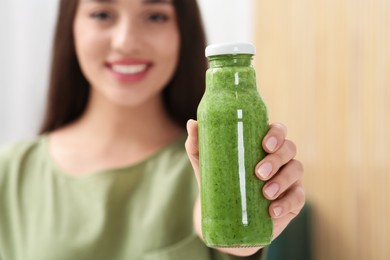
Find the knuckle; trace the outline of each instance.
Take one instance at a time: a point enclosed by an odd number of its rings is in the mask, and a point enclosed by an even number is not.
[[[185,147],[186,151],[190,154],[194,154],[197,153],[197,149],[198,149],[195,143],[190,138],[186,138],[188,139],[185,142]]]
[[[278,168],[282,166],[283,165],[285,160],[283,154],[279,153],[276,153],[271,156],[271,160],[276,167],[277,164]]]
[[[185,148],[188,150],[190,146],[190,142],[188,137],[185,142]]]
[[[305,197],[306,199],[305,193],[301,185],[295,185],[289,193],[289,195],[283,203],[290,213],[295,213],[297,216],[305,204]]]
[[[287,127],[282,123],[280,122],[276,122],[271,125],[271,126],[277,129],[282,132],[285,137],[287,134]]]
[[[292,161],[296,154],[296,145],[292,142],[289,140],[285,140],[281,149],[278,151],[272,154],[271,154],[270,158],[277,164],[281,166]]]
[[[300,160],[293,159],[290,163],[292,164],[295,170],[299,175],[300,177],[303,176],[304,172],[304,167],[302,163],[303,162],[298,161]]]
[[[295,143],[290,140],[287,140],[286,138],[285,142],[286,146],[289,151],[293,156],[294,158],[297,153],[297,148],[295,144]]]
[[[267,136],[267,137],[274,136],[278,141],[279,142],[283,142],[286,137],[287,133],[287,129],[283,124],[279,123],[274,123],[270,125],[269,130]]]

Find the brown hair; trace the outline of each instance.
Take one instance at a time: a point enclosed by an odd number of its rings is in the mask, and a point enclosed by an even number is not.
[[[59,4],[59,11],[54,40],[51,71],[50,75],[49,88],[46,111],[43,123],[40,132],[43,133],[49,132],[71,123],[82,115],[87,105],[90,90],[89,85],[80,68],[75,50],[73,32],[73,23],[77,7],[78,0],[61,0]],[[200,14],[196,0],[173,0],[177,15],[178,27],[181,40],[179,61],[175,74],[170,82],[163,91],[163,96],[165,107],[169,114],[178,124],[184,128],[188,119],[192,118],[196,118],[196,110],[199,102],[204,91],[204,83],[205,71],[207,67],[206,59],[204,57],[204,50],[206,42]]]

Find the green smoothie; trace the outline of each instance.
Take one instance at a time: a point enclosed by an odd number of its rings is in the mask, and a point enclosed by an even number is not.
[[[206,74],[206,91],[198,108],[200,166],[201,176],[201,186],[202,230],[206,245],[214,247],[248,247],[270,244],[272,237],[273,224],[268,212],[269,201],[262,196],[262,187],[264,183],[255,176],[255,166],[266,154],[262,148],[262,140],[268,130],[268,118],[266,108],[257,90],[255,72],[251,64],[253,53],[234,53],[237,48],[232,50],[230,55],[224,48],[222,54],[208,56],[210,67]]]

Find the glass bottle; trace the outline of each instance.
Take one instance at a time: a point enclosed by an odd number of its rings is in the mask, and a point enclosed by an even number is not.
[[[201,194],[202,232],[206,245],[213,247],[250,247],[270,244],[272,238],[273,226],[272,220],[268,212],[269,202],[262,196],[262,189],[264,182],[255,177],[255,167],[266,154],[262,147],[262,140],[269,129],[267,109],[257,90],[255,70],[252,65],[252,60],[256,48],[250,43],[224,43],[206,47],[206,56],[209,62],[209,68],[206,73],[206,90],[199,105],[197,113],[199,128],[199,151],[201,182],[200,186]]]

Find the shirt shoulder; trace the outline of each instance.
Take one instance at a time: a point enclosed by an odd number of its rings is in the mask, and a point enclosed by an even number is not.
[[[32,161],[30,159],[37,156],[39,152],[38,148],[40,144],[43,137],[39,136],[31,139],[23,140],[8,144],[5,145],[0,148],[0,188],[6,177],[16,171],[26,166],[26,165]]]

